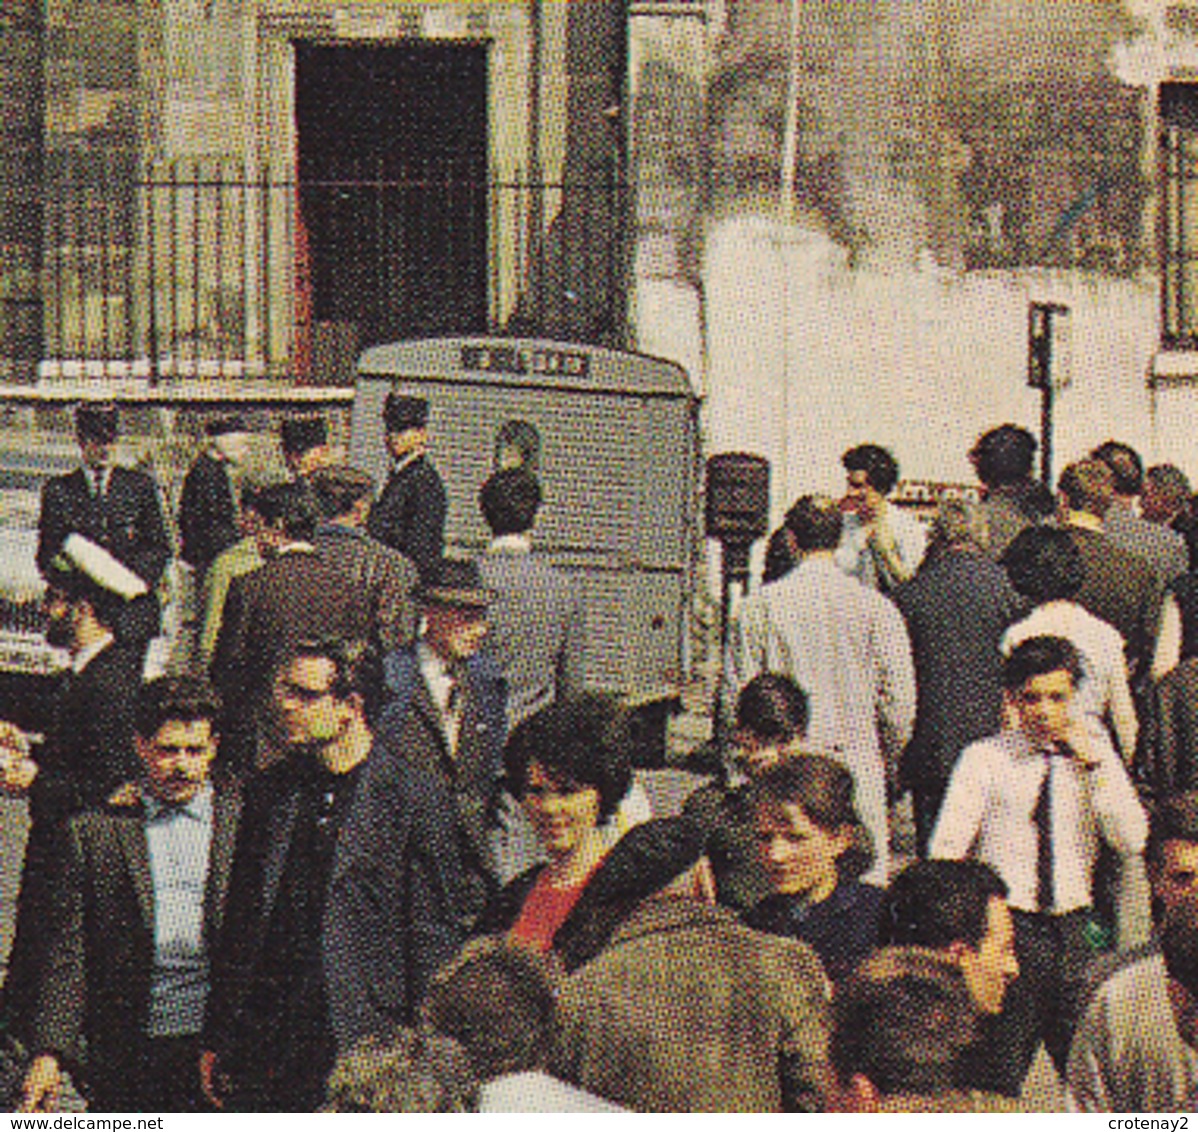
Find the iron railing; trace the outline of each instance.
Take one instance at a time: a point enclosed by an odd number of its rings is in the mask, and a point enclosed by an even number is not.
[[[42,372],[68,375],[340,377],[356,350],[377,341],[461,332],[542,334],[612,345],[622,344],[624,317],[626,188],[616,183],[552,184],[517,176],[503,181],[445,167],[339,180],[301,181],[269,164],[253,168],[226,160],[176,162],[145,170],[117,150],[49,161],[44,184]]]
[[[1161,297],[1161,343],[1167,348],[1192,348],[1198,345],[1198,130],[1167,124],[1161,130],[1159,148],[1161,169],[1160,256],[1162,278]]]

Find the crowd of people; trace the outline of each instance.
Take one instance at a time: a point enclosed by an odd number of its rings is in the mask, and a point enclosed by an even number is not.
[[[1035,438],[1012,424],[985,433],[972,450],[982,502],[944,498],[928,528],[890,501],[900,471],[890,452],[868,443],[844,454],[845,497],[800,497],[770,540],[768,581],[743,600],[729,629],[723,676],[729,738],[718,767],[674,813],[655,814],[632,769],[628,705],[585,687],[586,616],[578,584],[533,549],[542,486],[517,449],[501,454],[477,496],[493,540],[477,561],[445,555],[446,488],[428,456],[427,402],[391,393],[382,416],[391,469],[384,487],[337,455],[318,416],[284,420],[279,439],[288,479],[251,486],[233,474],[247,447],[244,422],[221,416],[185,481],[174,528],[197,583],[195,652],[178,672],[143,680],[147,648],[159,629],[158,586],[173,549],[154,481],[113,463],[118,411],[95,403],[76,410],[82,466],[44,488],[38,562],[47,582],[47,637],[70,657],[41,746],[12,724],[0,724],[0,788],[29,801],[31,825],[1,1012],[22,1059],[14,1107],[53,1110],[68,1074],[94,1111],[1016,1111],[1037,1049],[1045,1047],[1076,1110],[1144,1112],[1194,1108],[1198,1095],[1198,537],[1185,475],[1111,440],[1063,471],[1055,496],[1032,476]],[[892,849],[899,798],[913,797],[916,853]]]

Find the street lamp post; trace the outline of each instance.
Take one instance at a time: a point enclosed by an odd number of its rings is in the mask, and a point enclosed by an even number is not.
[[[1067,348],[1070,308],[1064,304],[1031,302],[1028,313],[1028,385],[1041,391],[1041,478],[1046,487],[1052,488],[1052,457],[1053,417],[1055,393],[1067,386],[1069,380]]]

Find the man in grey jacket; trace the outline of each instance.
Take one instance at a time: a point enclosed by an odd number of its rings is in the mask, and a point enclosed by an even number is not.
[[[1169,798],[1153,815],[1146,849],[1160,946],[1134,956],[1101,984],[1090,1003],[1072,1044],[1067,1071],[1068,1103],[1073,1111],[1142,1112],[1193,1111],[1198,1102],[1198,791]]]
[[[543,497],[536,477],[521,468],[497,471],[482,486],[478,500],[493,539],[478,564],[483,583],[497,594],[489,610],[490,632],[486,648],[493,652],[508,682],[508,731],[553,701],[583,690],[584,626],[581,598],[573,579],[532,552],[530,535]]]

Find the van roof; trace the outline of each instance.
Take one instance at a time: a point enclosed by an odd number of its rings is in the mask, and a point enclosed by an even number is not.
[[[357,368],[361,377],[427,379],[453,384],[549,387],[568,391],[615,393],[698,399],[684,368],[672,362],[635,353],[588,345],[541,339],[478,336],[413,340],[377,346],[364,351]]]

